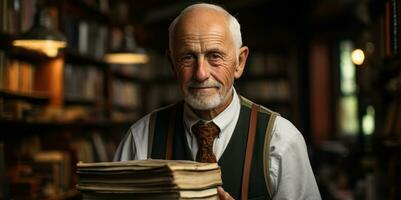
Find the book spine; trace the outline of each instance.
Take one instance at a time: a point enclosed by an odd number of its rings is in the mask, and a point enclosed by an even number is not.
[[[384,24],[384,55],[387,57],[391,56],[391,9],[390,2],[386,1],[385,6]]]
[[[392,54],[397,54],[398,52],[398,22],[397,7],[396,0],[391,0],[391,37],[391,50]]]
[[[140,90],[138,85],[137,84],[129,83],[122,81],[117,80],[113,82],[113,105],[135,108],[141,105],[140,99]]]
[[[66,99],[75,100],[100,100],[103,95],[103,88],[102,90],[103,82],[103,73],[99,69],[94,66],[88,65],[80,66],[76,65],[66,64],[64,73],[64,77],[65,95]]]

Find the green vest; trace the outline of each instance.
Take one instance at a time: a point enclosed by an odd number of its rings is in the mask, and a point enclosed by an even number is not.
[[[166,159],[167,130],[169,129],[170,119],[175,118],[174,132],[172,140],[173,144],[172,155],[172,159],[177,160],[193,160],[191,152],[187,143],[184,129],[183,114],[183,103],[177,103],[177,104],[161,109],[153,113],[150,118],[148,153],[148,158],[159,159]],[[252,102],[240,96],[241,108],[239,118],[232,136],[218,163],[221,168],[222,173],[223,187],[230,195],[236,199],[240,199],[241,193],[242,175],[246,149],[248,130],[250,122],[250,117]],[[249,182],[248,195],[249,199],[271,199],[271,182],[269,174],[269,161],[268,157],[270,149],[270,142],[272,134],[272,129],[275,118],[278,114],[261,106],[257,114],[257,122],[255,139],[251,165],[251,169]]]

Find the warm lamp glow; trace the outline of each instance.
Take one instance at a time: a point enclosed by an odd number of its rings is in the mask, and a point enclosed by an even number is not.
[[[47,40],[16,40],[12,42],[14,46],[23,48],[44,53],[45,54],[49,57],[56,57],[58,54],[58,49],[66,47],[66,42],[61,41]]]
[[[105,56],[105,61],[109,63],[118,64],[144,64],[148,62],[149,61],[149,57],[145,54],[131,53],[111,53],[106,55]]]
[[[358,65],[362,65],[364,61],[365,57],[364,52],[360,49],[354,49],[356,50],[352,51],[351,55],[351,59],[354,64]]]

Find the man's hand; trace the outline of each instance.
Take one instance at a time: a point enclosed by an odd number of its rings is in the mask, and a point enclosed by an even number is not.
[[[219,187],[217,188],[218,192],[218,195],[220,200],[233,200],[235,199],[221,187]]]

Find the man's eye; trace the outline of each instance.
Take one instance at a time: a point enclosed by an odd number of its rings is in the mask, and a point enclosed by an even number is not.
[[[195,59],[196,59],[194,55],[190,54],[184,54],[180,56],[179,56],[177,60],[179,65],[181,65],[183,67],[189,67],[193,65],[195,61]]]
[[[184,55],[180,57],[179,60],[181,62],[184,64],[187,64],[193,62],[195,59],[193,55]]]
[[[222,58],[221,57],[218,53],[210,53],[212,54],[208,54],[210,55],[208,56],[210,60],[216,61]]]

